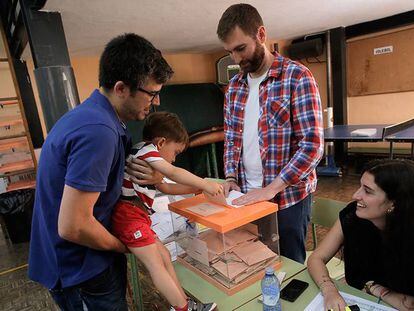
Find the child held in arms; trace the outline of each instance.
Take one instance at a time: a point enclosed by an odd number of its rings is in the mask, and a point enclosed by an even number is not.
[[[162,183],[151,186],[140,186],[131,182],[129,175],[125,173],[122,190],[122,196],[116,207],[112,218],[113,222],[113,232],[147,268],[156,287],[164,296],[172,306],[170,310],[200,310],[207,311],[212,310],[216,307],[215,303],[202,304],[188,299],[179,283],[172,264],[170,254],[166,247],[158,240],[156,234],[151,228],[151,222],[149,215],[153,213],[152,206],[156,189],[167,194],[185,194],[192,193],[202,190],[210,195],[215,196],[223,193],[222,185],[203,179],[181,168],[176,167],[172,164],[177,156],[187,147],[189,139],[187,132],[176,114],[165,112],[155,112],[147,117],[143,131],[143,141],[134,146],[128,159],[137,158],[145,161],[155,170],[178,184]]]

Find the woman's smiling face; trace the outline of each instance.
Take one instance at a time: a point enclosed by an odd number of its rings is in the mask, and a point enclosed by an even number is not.
[[[357,201],[357,206],[356,215],[360,218],[367,219],[374,223],[379,229],[383,229],[385,225],[385,220],[387,212],[392,211],[394,207],[392,202],[388,199],[385,193],[375,182],[374,176],[366,171],[362,176],[360,182],[360,188],[353,194],[353,199]]]

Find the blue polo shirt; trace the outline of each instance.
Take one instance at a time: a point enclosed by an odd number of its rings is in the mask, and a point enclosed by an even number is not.
[[[82,191],[101,193],[93,209],[94,217],[106,228],[110,231],[112,211],[120,195],[125,163],[125,151],[129,138],[124,127],[119,120],[108,99],[96,89],[87,100],[77,107],[64,115],[54,126],[48,135],[42,149],[38,167],[36,192],[32,226],[29,259],[29,277],[33,280],[42,284],[49,289],[59,287],[63,288],[76,285],[93,277],[106,269],[113,261],[115,253],[104,251],[99,251],[70,242],[59,237],[58,232],[58,217],[63,191],[65,184]]]

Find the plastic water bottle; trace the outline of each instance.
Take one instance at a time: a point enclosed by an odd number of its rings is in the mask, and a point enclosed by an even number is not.
[[[281,311],[280,296],[280,285],[278,280],[274,273],[273,267],[268,267],[265,271],[265,275],[261,282],[261,287],[263,299],[263,311]]]

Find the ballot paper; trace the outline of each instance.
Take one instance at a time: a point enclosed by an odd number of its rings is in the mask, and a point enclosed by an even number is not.
[[[151,228],[157,235],[160,240],[164,242],[168,237],[172,236],[174,232],[178,233],[187,231],[187,218],[175,213],[168,211],[161,212],[157,211],[150,216],[152,223]]]
[[[151,215],[150,216],[152,223],[152,229],[157,235],[160,240],[163,241],[173,234],[173,227],[171,215],[171,212],[167,211],[169,212],[157,212]]]
[[[256,264],[260,262],[277,256],[277,254],[270,250],[266,245],[259,241],[255,242],[241,245],[231,250],[249,266]]]
[[[153,202],[152,209],[156,212],[167,212],[168,210],[168,205],[170,202],[169,197],[166,195],[161,195],[163,196],[159,196],[155,197]]]
[[[232,201],[244,195],[244,194],[238,191],[232,190],[229,193],[227,198],[225,197],[223,193],[213,196],[209,195],[208,193],[204,192],[204,194],[208,201],[212,202],[213,203],[229,207],[239,208],[243,205],[236,205],[232,204]]]
[[[377,132],[377,129],[373,128],[361,128],[363,129],[358,129],[351,131],[351,136],[358,137],[370,137],[374,136]]]
[[[382,305],[376,303],[350,294],[345,293],[340,291],[340,294],[344,299],[347,305],[358,305],[361,311],[391,311],[396,309]],[[323,297],[320,292],[316,296],[306,308],[305,311],[315,311],[324,310],[324,302]]]
[[[226,277],[230,279],[234,279],[237,276],[244,272],[248,267],[245,263],[241,261],[242,262],[235,261],[226,263],[221,261],[218,261],[211,266]]]
[[[238,208],[244,205],[238,205],[232,204],[232,201],[244,195],[244,193],[235,190],[231,190],[229,193],[227,198],[226,199],[227,205],[237,208]]]

